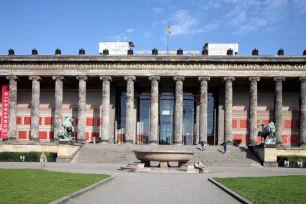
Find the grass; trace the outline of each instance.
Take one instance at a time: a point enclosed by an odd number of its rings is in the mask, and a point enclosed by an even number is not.
[[[7,204],[29,203],[34,204],[39,204],[48,203],[60,198],[73,192],[79,190],[104,179],[108,178],[108,175],[98,174],[82,174],[72,173],[56,172],[44,170],[36,169],[0,169],[0,203]]]
[[[291,203],[298,204],[306,203],[306,176],[277,176],[273,177],[251,177],[241,178],[213,178],[217,181],[221,183],[230,189],[244,197],[249,200],[255,204],[293,204]]]

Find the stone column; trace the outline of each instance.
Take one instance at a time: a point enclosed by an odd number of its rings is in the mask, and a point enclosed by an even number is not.
[[[232,143],[232,114],[233,96],[233,89],[232,84],[235,79],[234,77],[224,77],[225,85],[225,114],[224,119],[225,127],[224,138],[225,142],[230,143]]]
[[[300,129],[299,133],[300,141],[300,146],[304,148],[306,148],[306,77],[301,77],[300,79],[301,83],[300,90],[300,100],[299,117]]]
[[[136,126],[134,116],[134,82],[136,79],[136,77],[134,76],[127,76],[123,78],[127,81],[126,101],[126,139],[125,143],[134,143],[135,133],[135,128]]]
[[[9,126],[8,139],[11,140],[16,140],[17,136],[16,115],[17,117],[17,83],[18,77],[13,75],[5,77],[9,80],[9,96],[10,94],[9,101]],[[2,119],[3,121],[3,116]]]
[[[200,131],[199,133],[200,129],[200,123],[199,125],[200,119],[200,103],[198,100],[196,103],[196,124],[195,128],[196,132],[196,136],[194,137],[196,137],[195,144],[198,144],[200,140]]]
[[[258,133],[257,128],[257,82],[260,81],[260,77],[249,77],[250,84],[249,97],[249,118],[248,123],[249,121],[249,145],[256,145],[257,143],[257,137]]]
[[[201,85],[200,90],[200,116],[199,120],[200,128],[200,141],[208,142],[207,141],[207,116],[208,108],[207,110],[208,104],[208,82],[210,79],[210,77],[200,77],[198,78],[199,80]]]
[[[274,120],[276,128],[275,137],[276,135],[276,144],[280,145],[281,143],[282,145],[282,131],[283,127],[282,118],[282,82],[286,79],[283,77],[276,77],[274,78],[275,84],[274,103]]]
[[[57,139],[57,133],[62,131],[62,113],[63,95],[63,83],[64,77],[62,76],[53,76],[52,79],[55,80],[55,103],[54,108],[55,106],[54,113],[54,123],[53,121],[54,129],[54,138]]]
[[[158,126],[159,126],[158,122],[159,112],[159,89],[158,82],[160,79],[160,77],[158,76],[152,76],[148,79],[151,80],[151,99],[150,118],[150,134],[149,143],[152,144],[159,144],[158,132],[159,130]]]
[[[31,132],[30,136],[30,140],[38,141],[39,139],[39,125],[40,107],[40,82],[41,78],[38,76],[30,76],[29,79],[32,80],[32,91],[31,110],[31,121],[30,132]]]
[[[181,76],[177,76],[173,78],[176,82],[175,104],[174,130],[174,144],[180,145],[183,141],[183,82],[185,78]]]
[[[101,135],[100,133],[101,138],[104,143],[109,143],[109,128],[110,110],[109,111],[110,103],[110,85],[111,77],[109,76],[102,76],[101,75],[100,80],[104,81],[102,83],[102,124]]]
[[[86,86],[87,76],[77,76],[76,79],[79,80],[79,93],[78,112],[78,140],[82,142],[83,143],[85,143],[86,125]]]

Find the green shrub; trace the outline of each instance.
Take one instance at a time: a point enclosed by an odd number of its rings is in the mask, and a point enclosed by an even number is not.
[[[306,168],[306,156],[279,156],[277,157],[277,161],[279,165],[279,166],[283,167],[284,165],[284,161],[289,161],[289,166],[290,168],[294,168],[297,167],[297,163],[298,161],[302,161],[303,163],[303,167]]]
[[[25,162],[39,162],[39,159],[42,152],[0,152],[0,162],[22,162],[22,159],[21,161],[20,156],[24,156],[25,158]],[[48,162],[56,162],[57,153],[45,152]]]

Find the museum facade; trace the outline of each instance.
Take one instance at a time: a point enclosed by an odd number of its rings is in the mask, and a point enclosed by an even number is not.
[[[195,56],[160,56],[156,55],[142,56],[129,55],[125,56],[91,56],[81,53],[77,55],[38,55],[34,53],[27,56],[14,55],[0,56],[0,81],[2,88],[1,136],[6,139],[23,141],[30,140],[48,142],[54,140],[57,132],[62,131],[61,125],[65,114],[69,114],[73,119],[76,137],[81,140],[91,141],[93,137],[100,137],[103,142],[110,143],[158,144],[163,145],[181,144],[193,145],[203,140],[214,146],[225,141],[243,145],[254,145],[262,142],[262,138],[257,134],[261,127],[257,124],[273,121],[276,127],[276,142],[285,146],[298,146],[306,144],[306,56],[260,56],[256,55],[246,56],[209,56],[205,55]]]

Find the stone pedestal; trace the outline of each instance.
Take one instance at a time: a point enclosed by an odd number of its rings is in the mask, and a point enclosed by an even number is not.
[[[38,141],[39,139],[39,124],[40,106],[40,81],[42,79],[38,76],[30,76],[29,79],[32,80],[32,91],[31,110],[31,121],[30,132],[31,132],[30,136],[30,140]]]
[[[282,131],[283,127],[282,116],[282,82],[286,79],[283,77],[275,77],[274,79],[275,83],[275,87],[274,104],[274,118],[276,129],[275,135],[276,139],[276,143],[277,145],[281,145],[282,143]]]
[[[179,145],[181,145],[183,141],[183,99],[183,82],[185,78],[181,76],[177,76],[173,78],[176,82],[175,101],[175,105],[174,124],[174,144]]]
[[[201,85],[200,90],[200,114],[199,121],[200,125],[199,127],[200,137],[200,141],[208,142],[207,141],[207,119],[208,95],[208,82],[210,79],[210,77],[207,77],[203,76],[205,77],[200,77],[198,78],[200,82]]]
[[[300,127],[299,132],[300,142],[300,146],[306,149],[306,77],[301,77],[300,79],[301,83],[300,88],[300,100],[299,117]]]
[[[79,80],[79,93],[78,112],[78,140],[84,143],[85,142],[86,126],[86,85],[87,77],[85,76],[77,76],[76,79]]]
[[[160,168],[163,169],[168,169],[168,162],[163,162],[161,161],[159,165]]]
[[[159,126],[158,122],[159,114],[159,89],[158,82],[160,79],[160,77],[158,76],[152,76],[148,79],[151,80],[151,99],[150,118],[150,130],[149,143],[152,144],[158,144],[159,142],[158,136]]]
[[[257,126],[257,82],[260,81],[260,77],[250,77],[249,79],[250,83],[249,98],[249,145],[256,145],[257,143],[257,137],[258,133]]]
[[[134,105],[135,107],[134,100],[134,82],[136,79],[136,77],[134,76],[127,76],[123,78],[127,81],[126,101],[126,139],[125,143],[135,143],[135,133],[136,123],[134,115]]]
[[[17,136],[16,115],[17,117],[17,82],[18,78],[19,77],[11,75],[13,76],[9,76],[5,77],[9,80],[9,96],[10,94],[9,100],[10,98],[9,105],[9,126],[8,139],[11,140],[16,140]],[[2,115],[2,120],[4,119]]]
[[[54,138],[57,139],[57,133],[62,131],[62,119],[63,118],[62,113],[63,95],[63,83],[64,77],[62,76],[53,76],[52,79],[55,80],[55,100],[54,119]]]
[[[225,113],[224,117],[225,127],[225,142],[230,143],[230,144],[233,142],[232,137],[232,113],[233,95],[233,89],[232,84],[235,79],[234,77],[224,77],[225,85]]]
[[[100,134],[102,142],[107,143],[109,143],[109,124],[110,112],[109,108],[110,104],[110,85],[111,77],[109,76],[101,76],[100,78],[102,81],[102,125],[101,134]]]

